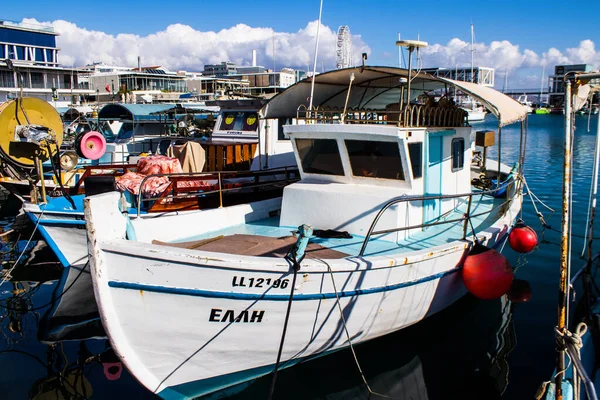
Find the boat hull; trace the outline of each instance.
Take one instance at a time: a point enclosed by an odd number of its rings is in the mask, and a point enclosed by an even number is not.
[[[484,121],[485,119],[486,112],[485,111],[475,110],[467,110],[468,114],[468,118],[469,122],[477,122]]]
[[[115,349],[129,368],[147,388],[169,399],[177,393],[182,398],[198,396],[269,373],[273,370],[293,278],[288,263],[274,260],[271,265],[241,268],[231,267],[240,263],[232,260],[220,263],[186,262],[166,253],[164,257],[140,258],[149,251],[143,247],[138,249],[112,247],[104,247],[102,264],[94,272],[96,294],[100,299],[100,311]],[[342,291],[339,300],[353,344],[378,337],[416,323],[428,315],[439,288],[442,293],[436,301],[438,309],[447,307],[466,292],[461,280],[459,266],[466,251],[464,244],[448,254],[405,265],[403,260],[391,260],[372,266],[356,259],[330,267],[337,271],[330,275],[323,265],[305,265],[299,272],[282,358],[285,365],[344,348],[348,343],[332,282]],[[111,269],[111,265],[127,265],[127,269]],[[270,288],[235,286],[266,285],[268,281]],[[164,338],[174,336],[178,339],[165,342]]]
[[[441,246],[390,256],[349,257],[331,260],[304,259],[295,286],[291,263],[282,258],[243,256],[161,246],[121,239],[104,240],[106,231],[119,232],[126,223],[115,210],[111,217],[94,220],[92,209],[110,209],[109,194],[86,199],[86,218],[88,222],[88,245],[95,293],[103,322],[115,351],[128,368],[145,387],[165,398],[192,398],[270,373],[273,369],[284,324],[290,293],[293,285],[293,301],[281,359],[283,368],[304,360],[342,349],[349,345],[348,336],[356,344],[402,329],[450,305],[466,293],[460,274],[462,263],[471,245],[470,240],[460,240]],[[496,223],[483,233],[489,246],[497,246],[502,243],[521,206],[519,197]]]

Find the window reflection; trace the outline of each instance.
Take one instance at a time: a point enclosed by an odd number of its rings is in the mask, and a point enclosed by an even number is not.
[[[343,167],[341,161],[339,150],[336,140],[332,139],[296,139],[296,144],[302,167],[305,173],[310,173],[330,175],[344,175]]]
[[[348,152],[353,175],[363,177],[370,177],[386,179],[404,180],[405,178],[399,151],[398,143],[394,142],[374,141],[346,140],[345,142]]]
[[[255,112],[246,112],[239,111],[235,112],[227,112],[223,113],[223,115],[220,126],[219,130],[255,131],[257,131],[258,125],[258,114]]]

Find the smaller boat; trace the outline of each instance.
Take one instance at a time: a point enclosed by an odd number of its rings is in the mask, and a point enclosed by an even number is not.
[[[542,103],[537,105],[534,111],[535,114],[539,114],[544,115],[550,114],[550,108],[549,104],[546,103]]]
[[[528,100],[526,93],[518,97],[517,101],[526,107],[528,113],[533,113],[534,111],[534,106],[532,102]]]
[[[468,116],[468,122],[477,122],[484,121],[487,110],[482,106],[478,104],[472,99],[468,101],[462,103],[461,108],[467,112]]]
[[[577,114],[582,115],[597,115],[598,113],[598,106],[591,105],[587,103],[586,104],[584,107],[577,111]]]

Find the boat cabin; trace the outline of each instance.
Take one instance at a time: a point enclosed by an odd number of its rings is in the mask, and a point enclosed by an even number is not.
[[[401,202],[383,214],[377,226],[382,229],[392,229],[398,226],[412,226],[435,220],[467,201],[463,198],[423,200],[423,196],[451,195],[470,192],[472,146],[469,127],[427,129],[423,128],[401,128],[389,125],[315,124],[285,126],[285,132],[291,139],[302,180],[285,188],[280,221],[281,226],[296,226],[306,223],[322,229],[331,229],[363,235],[367,232],[376,214],[389,200],[403,196],[414,197],[414,201]]]
[[[472,192],[471,182],[483,169],[471,165],[476,149],[468,114],[450,99],[458,92],[470,96],[482,104],[498,118],[497,144],[501,139],[501,126],[525,119],[526,112],[519,103],[492,89],[467,82],[460,82],[397,68],[364,66],[333,71],[315,76],[313,91],[311,79],[301,81],[273,98],[263,112],[266,118],[295,118],[295,124],[284,126],[284,133],[291,140],[302,180],[285,188],[281,214],[280,225],[293,227],[303,224],[311,224],[317,229],[347,230],[350,234],[366,235],[378,211],[391,199],[406,198],[392,206],[380,217],[377,227],[382,230],[400,227],[415,227],[437,220],[454,210],[466,208],[470,196],[455,196]],[[495,171],[487,171],[490,179],[508,175],[510,169],[501,173],[499,159]],[[397,236],[392,240],[399,240],[410,234],[408,229],[388,234]],[[311,99],[312,107],[306,105],[306,99]]]

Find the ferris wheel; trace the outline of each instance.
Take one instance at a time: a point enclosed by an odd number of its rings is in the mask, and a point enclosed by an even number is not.
[[[337,48],[336,55],[337,53],[336,68],[338,69],[347,68],[352,66],[352,45],[351,41],[350,30],[348,26],[340,26],[338,30]]]

